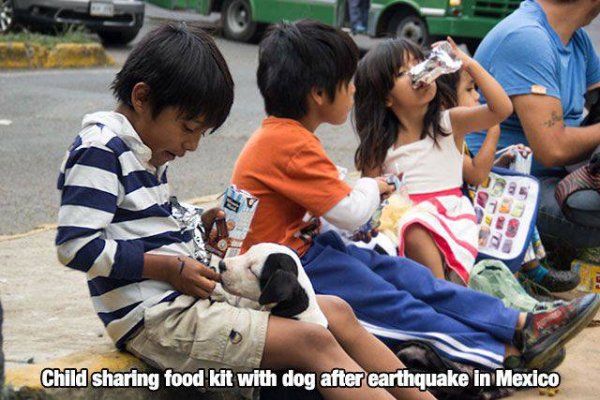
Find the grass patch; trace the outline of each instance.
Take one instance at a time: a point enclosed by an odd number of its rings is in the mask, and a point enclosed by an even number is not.
[[[56,34],[47,34],[24,31],[4,34],[0,35],[0,42],[21,42],[38,44],[46,48],[50,49],[61,43],[82,43],[99,42],[99,39],[94,35],[89,32],[82,27],[73,27],[61,32],[57,32]]]

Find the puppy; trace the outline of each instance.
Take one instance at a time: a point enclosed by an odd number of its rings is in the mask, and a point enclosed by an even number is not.
[[[328,323],[316,301],[316,295],[296,253],[288,247],[270,243],[263,243],[252,246],[245,254],[225,259],[219,262],[219,269],[223,289],[230,294],[244,298],[257,303],[257,308],[268,310],[274,315],[315,323],[327,327]],[[234,305],[243,306],[238,300]],[[230,297],[225,300],[232,304]]]

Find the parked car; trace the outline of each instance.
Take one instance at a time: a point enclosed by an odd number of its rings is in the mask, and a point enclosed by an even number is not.
[[[54,29],[71,25],[82,25],[97,33],[104,42],[114,44],[125,44],[133,40],[137,35],[143,24],[145,7],[145,2],[140,0],[0,0],[0,33],[8,32],[16,26],[21,25],[37,29]]]
[[[396,36],[408,38],[421,45],[428,43],[432,37],[444,37],[449,35],[459,39],[465,39],[471,50],[497,22],[518,8],[521,0],[494,0],[490,1],[472,0],[371,0],[367,32],[371,37]],[[292,21],[305,18],[315,19],[331,25],[342,27],[348,25],[347,0],[321,0],[315,1],[295,0],[148,0],[162,7],[185,7],[192,8],[201,13],[220,12],[224,34],[229,39],[241,41],[251,41],[258,38],[264,26],[284,20]]]

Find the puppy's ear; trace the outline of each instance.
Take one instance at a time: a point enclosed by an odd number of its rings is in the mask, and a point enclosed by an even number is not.
[[[309,305],[309,299],[304,289],[298,285],[297,289],[291,297],[283,301],[278,303],[277,306],[272,309],[271,312],[274,315],[282,317],[289,318],[293,317],[301,313],[307,309]]]
[[[289,272],[279,270],[274,273],[265,286],[262,291],[259,301],[261,305],[273,303],[278,303],[270,312],[274,315],[289,318],[299,314],[307,309],[309,304],[309,300],[305,291],[300,285],[296,276]]]
[[[262,290],[275,271],[285,271],[290,273],[297,277],[298,273],[298,267],[294,259],[290,255],[283,253],[274,253],[269,255],[264,262],[263,268],[261,272],[260,281],[260,286]]]
[[[262,285],[261,292],[259,299],[259,304],[263,305],[271,303],[278,303],[287,299],[293,296],[294,292],[299,286],[299,284],[296,276],[287,271],[277,270],[271,274],[266,284]]]

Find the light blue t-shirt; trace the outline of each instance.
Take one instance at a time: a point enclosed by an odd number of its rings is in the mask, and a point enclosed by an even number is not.
[[[564,46],[558,35],[550,25],[543,10],[535,0],[525,0],[515,12],[502,21],[488,33],[480,45],[474,57],[500,83],[509,96],[544,93],[557,98],[562,102],[564,119],[566,126],[579,126],[583,118],[585,95],[588,87],[600,81],[600,62],[587,33],[581,28],[576,31],[568,45]],[[514,112],[510,117],[501,124],[501,134],[498,149],[517,143],[527,143],[521,124]],[[546,168],[534,161],[531,173],[538,176],[557,175],[564,175],[564,168]],[[472,152],[477,153],[483,142],[485,133],[474,133],[467,136],[466,140]]]

